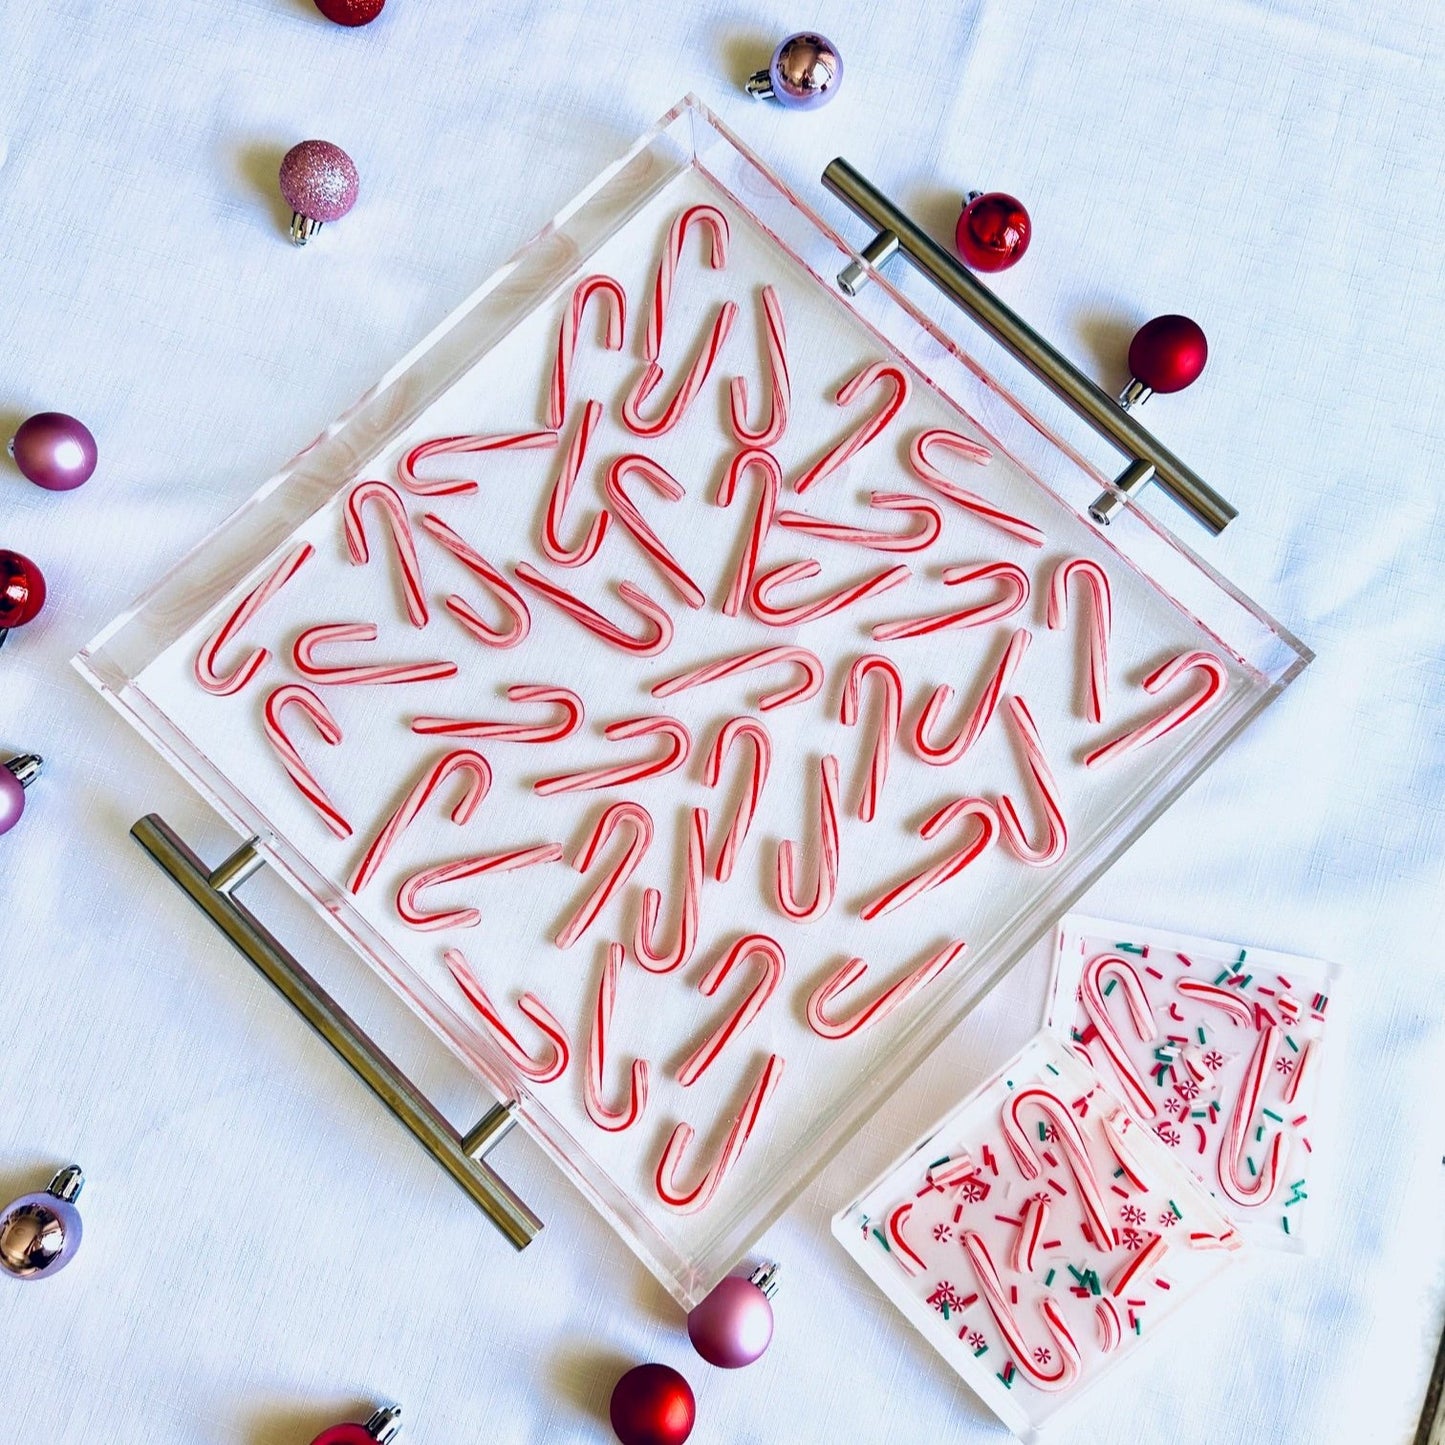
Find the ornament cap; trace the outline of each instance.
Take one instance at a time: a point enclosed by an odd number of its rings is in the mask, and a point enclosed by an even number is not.
[[[23,788],[28,788],[41,774],[43,767],[43,758],[35,754],[23,754],[12,758],[2,764],[15,778]]]
[[[395,1403],[380,1408],[367,1420],[365,1428],[382,1445],[396,1439],[401,1430],[401,1407]]]
[[[770,1300],[775,1296],[779,1288],[779,1277],[781,1266],[779,1262],[771,1262],[759,1266],[749,1277],[750,1281]]]
[[[84,1186],[85,1178],[83,1171],[78,1165],[71,1164],[59,1171],[46,1189],[46,1193],[68,1203],[73,1203],[79,1196]],[[39,762],[38,758],[33,760]]]

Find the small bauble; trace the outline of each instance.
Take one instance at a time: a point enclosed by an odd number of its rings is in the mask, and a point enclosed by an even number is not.
[[[290,234],[296,245],[303,245],[326,223],[339,220],[353,208],[359,191],[359,176],[354,162],[340,147],[323,140],[307,140],[293,147],[283,158],[279,173],[279,186],[283,197],[293,212]]]
[[[382,12],[386,0],[315,0],[316,7],[324,17],[336,24],[348,27],[358,27],[368,24]]]
[[[719,1368],[736,1369],[753,1363],[767,1350],[772,1338],[774,1323],[772,1306],[767,1292],[752,1279],[736,1274],[725,1278],[688,1316],[687,1325],[690,1340],[700,1356],[709,1363]]]
[[[48,1278],[65,1268],[80,1246],[82,1235],[81,1217],[74,1203],[84,1183],[83,1173],[78,1167],[69,1166],[59,1173],[44,1192],[27,1195],[14,1201],[0,1213],[0,1269],[15,1278],[30,1281]]]
[[[1031,237],[1031,222],[1027,211],[1016,198],[1001,192],[971,195],[965,205],[956,227],[955,244],[961,259],[974,271],[997,272],[1015,265],[1027,250]]]
[[[638,1366],[628,1371],[618,1381],[611,1396],[610,1419],[613,1431],[622,1445],[684,1445],[695,1424],[695,1399],[687,1380],[677,1371],[663,1364],[652,1363]]]
[[[45,580],[38,566],[28,558],[18,552],[0,549],[0,632],[27,624],[39,614],[45,603],[47,592]]]
[[[1128,365],[1132,377],[1154,392],[1171,393],[1184,389],[1198,379],[1208,360],[1208,343],[1202,328],[1190,318],[1175,313],[1154,318],[1141,327],[1132,339],[1128,354]]]
[[[22,423],[9,443],[8,450],[22,474],[36,485],[51,491],[67,491],[83,485],[95,472],[98,456],[95,438],[86,426],[74,417],[58,412],[44,412],[32,416]]]

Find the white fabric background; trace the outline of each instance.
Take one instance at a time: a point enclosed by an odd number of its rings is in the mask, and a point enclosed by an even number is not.
[[[416,1443],[604,1441],[607,1391],[626,1364],[655,1357],[681,1366],[698,1389],[700,1442],[985,1440],[1000,1432],[827,1238],[828,1214],[1031,1030],[1046,970],[1022,968],[854,1142],[765,1241],[786,1263],[777,1344],[755,1369],[727,1376],[695,1362],[671,1302],[525,1139],[504,1144],[499,1163],[549,1227],[518,1257],[125,838],[135,816],[157,808],[215,857],[234,840],[65,665],[83,642],[318,430],[685,90],[695,89],[792,183],[861,241],[861,231],[817,186],[821,165],[840,152],[942,231],[967,185],[1013,189],[1031,205],[1037,239],[1000,292],[1112,386],[1127,333],[1147,314],[1178,308],[1201,318],[1213,342],[1209,373],[1189,396],[1150,403],[1148,422],[1244,509],[1223,539],[1185,536],[1320,652],[1304,679],[1086,899],[1091,911],[1338,958],[1351,972],[1337,999],[1340,1187],[1318,1259],[1260,1264],[1228,1307],[1185,1322],[1083,1408],[1063,1435],[1083,1442],[1404,1441],[1412,1428],[1440,1327],[1445,1265],[1439,1104],[1445,677],[1441,656],[1442,220],[1441,16],[1437,6],[1341,0],[994,0],[833,4],[826,16],[745,5],[392,3],[379,23],[352,33],[322,23],[307,0],[0,2],[6,78],[0,100],[0,432],[42,407],[80,414],[99,436],[103,468],[83,492],[51,497],[0,470],[0,541],[40,560],[54,589],[48,612],[0,653],[0,747],[48,755],[23,826],[0,842],[0,1189],[18,1194],[74,1156],[88,1169],[85,1252],[57,1282],[0,1288],[4,1437],[30,1445],[172,1441],[291,1445],[378,1395],[401,1399]],[[312,134],[346,145],[364,176],[358,210],[300,254],[284,241],[274,168],[286,146]],[[752,105],[737,87],[783,32],[819,20],[848,57],[843,95],[817,118]],[[459,1118],[480,1107],[474,1090],[379,996],[362,1012],[406,1033],[420,1075]],[[252,903],[317,968],[336,943],[280,884],[258,881]]]

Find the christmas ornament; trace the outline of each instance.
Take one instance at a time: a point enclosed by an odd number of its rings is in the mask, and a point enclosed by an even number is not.
[[[1189,317],[1170,313],[1148,321],[1136,332],[1129,347],[1128,362],[1131,378],[1118,400],[1124,409],[1147,400],[1154,392],[1171,393],[1184,389],[1198,379],[1208,360],[1208,343],[1202,328]]]
[[[23,475],[36,485],[51,491],[66,491],[79,487],[91,477],[97,464],[97,445],[91,432],[78,419],[59,412],[43,412],[32,416],[22,423],[8,444],[7,449]]]
[[[6,833],[17,824],[25,808],[25,790],[40,774],[44,761],[37,755],[25,754],[10,759],[0,765],[0,835]]]
[[[350,1423],[337,1424],[325,1430],[313,1440],[312,1445],[374,1445],[378,1442],[388,1442],[397,1438],[401,1430],[401,1408],[395,1404],[379,1408],[364,1424]]]
[[[968,193],[955,232],[955,247],[964,263],[975,271],[996,272],[1012,267],[1026,253],[1031,237],[1031,220],[1022,203],[1012,196],[1001,192],[982,193],[976,191]]]
[[[34,1280],[50,1277],[65,1267],[78,1249],[82,1238],[81,1218],[74,1204],[84,1184],[84,1175],[79,1167],[71,1165],[60,1171],[44,1192],[26,1195],[12,1202],[0,1215],[0,1269],[20,1280]]]
[[[832,99],[841,84],[843,69],[842,56],[826,37],[812,32],[800,32],[787,37],[777,47],[767,69],[753,73],[746,85],[747,91],[756,98],[774,99],[785,108],[807,110],[820,108]]]
[[[683,1445],[691,1433],[695,1420],[695,1400],[690,1386],[679,1372],[663,1364],[651,1363],[634,1367],[619,1379],[612,1394],[610,1408],[611,1425],[621,1445]]]
[[[18,552],[0,549],[0,646],[3,644],[9,629],[22,626],[34,619],[43,608],[46,597],[46,584],[42,573],[35,563]]]
[[[354,163],[340,147],[323,140],[307,140],[293,147],[283,159],[279,174],[280,191],[293,212],[289,234],[296,245],[303,246],[328,222],[339,220],[352,209],[358,195],[359,177]]]
[[[774,1323],[771,1299],[778,1287],[778,1265],[762,1266],[749,1277],[739,1275],[726,1277],[688,1316],[687,1327],[693,1346],[705,1361],[720,1368],[733,1369],[749,1365],[761,1357],[770,1344]]]
[[[384,8],[385,0],[314,0],[321,14],[334,23],[348,27],[358,27],[368,24],[378,16]]]

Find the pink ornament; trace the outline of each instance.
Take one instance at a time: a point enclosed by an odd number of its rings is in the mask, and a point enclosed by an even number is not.
[[[771,1341],[774,1325],[771,1297],[776,1292],[778,1265],[759,1268],[751,1277],[728,1276],[688,1315],[688,1333],[695,1349],[704,1360],[718,1368],[733,1369],[750,1365],[763,1355]]]
[[[323,140],[307,140],[293,147],[283,159],[278,176],[282,196],[293,211],[289,234],[296,245],[305,245],[324,223],[339,220],[351,210],[356,201],[359,187],[358,172],[350,157],[338,146]]]
[[[8,445],[8,450],[22,474],[36,485],[50,491],[67,491],[83,485],[94,473],[98,457],[96,442],[90,431],[77,418],[58,412],[44,412],[32,416],[22,423]]]

